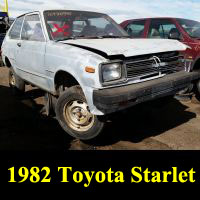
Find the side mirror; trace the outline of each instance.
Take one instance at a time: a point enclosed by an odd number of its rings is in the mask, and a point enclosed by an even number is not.
[[[181,40],[181,36],[180,33],[176,32],[171,33],[169,35],[169,39],[180,40]]]

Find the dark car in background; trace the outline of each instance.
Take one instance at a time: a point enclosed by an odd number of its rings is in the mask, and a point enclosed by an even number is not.
[[[134,19],[125,21],[120,24],[128,33],[131,37],[136,38],[148,38],[153,39],[151,38],[160,39],[173,39],[178,40],[183,43],[190,47],[184,52],[185,58],[190,61],[192,60],[193,62],[192,66],[190,67],[191,71],[194,69],[199,69],[200,67],[200,22],[192,20],[185,19],[179,18],[145,18],[141,19]],[[200,83],[198,83],[197,88],[200,92]]]
[[[9,21],[8,13],[4,12],[0,12],[0,49],[2,45],[2,44],[8,29],[9,29],[10,26]],[[3,64],[1,57],[1,50],[0,52],[0,68]]]
[[[9,18],[7,13],[5,12],[0,12],[0,45],[1,45],[5,37],[7,31],[9,27]]]

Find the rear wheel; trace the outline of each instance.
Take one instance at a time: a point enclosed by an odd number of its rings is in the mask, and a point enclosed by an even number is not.
[[[98,117],[94,115],[90,112],[89,107],[86,100],[84,95],[80,87],[78,86],[73,86],[65,91],[65,92],[61,94],[56,105],[56,115],[59,122],[63,129],[69,134],[74,137],[78,139],[85,140],[89,140],[94,138],[100,134],[104,127],[104,122],[100,121]]]
[[[24,93],[25,91],[25,83],[14,71],[12,67],[11,67],[9,71],[9,82],[10,88],[11,88],[14,95],[20,95]]]

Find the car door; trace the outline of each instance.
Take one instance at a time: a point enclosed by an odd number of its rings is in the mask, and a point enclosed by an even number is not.
[[[125,30],[131,37],[136,38],[144,38],[146,27],[146,20],[135,20],[137,21],[132,21],[124,28]]]
[[[32,83],[37,86],[39,86],[43,85],[45,90],[48,87],[44,86],[46,85],[46,71],[44,65],[45,53],[46,45],[46,41],[40,17],[39,13],[35,13],[33,14],[26,15],[24,21],[21,34],[21,40],[18,44],[18,49],[19,49],[16,61],[20,71],[21,71],[23,79],[27,80],[28,82]]]

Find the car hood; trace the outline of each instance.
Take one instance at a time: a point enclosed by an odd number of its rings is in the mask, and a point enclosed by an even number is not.
[[[180,42],[175,40],[161,39],[76,39],[78,40],[73,40],[63,41],[62,43],[71,45],[88,50],[96,52],[97,51],[101,52],[107,55],[108,56],[119,55],[123,55],[126,57],[142,55],[147,54],[157,53],[171,51],[185,51],[187,48],[187,46]]]

